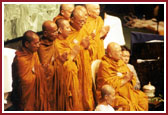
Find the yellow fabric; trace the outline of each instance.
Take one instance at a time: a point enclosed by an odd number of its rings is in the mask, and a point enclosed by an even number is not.
[[[90,53],[91,59],[92,61],[97,59],[101,59],[104,55],[105,54],[104,45],[104,40],[100,39],[100,31],[104,25],[104,22],[100,16],[96,17],[98,18],[93,18],[89,16],[86,23],[83,27],[83,28],[87,29],[85,30],[87,34],[88,35],[92,36],[90,35],[95,32],[96,37],[95,35],[95,37],[90,39]]]
[[[94,103],[92,91],[92,82],[91,71],[90,58],[88,50],[84,50],[81,46],[81,50],[80,52],[73,61],[70,58],[70,56],[68,56],[68,61],[65,62],[62,69],[64,78],[67,78],[63,81],[66,81],[66,90],[65,94],[66,100],[66,110],[78,111],[78,110],[82,111],[83,110],[93,110],[94,108]],[[59,52],[59,54],[61,54],[66,51],[66,52],[70,53],[70,52],[75,44],[76,45],[73,41],[76,40],[78,40],[78,45],[79,45],[83,38],[86,36],[85,29],[81,29],[80,31],[73,29],[73,32],[65,39],[61,39],[61,38],[56,40],[57,47]]]
[[[47,65],[48,63],[48,70],[44,70],[48,73],[46,73],[47,78],[45,82],[46,82],[47,86],[48,100],[50,104],[50,110],[57,110],[56,93],[56,81],[57,83],[56,79],[57,81],[56,70],[57,66],[55,61],[57,54],[56,49],[53,43],[54,42],[50,42],[46,39],[44,38],[39,42],[41,42],[40,47],[38,50],[39,60],[40,58],[41,64],[45,64]]]
[[[27,49],[23,48],[22,49],[22,50],[16,52],[16,56],[13,63],[13,84],[14,96],[16,93],[17,97],[12,99],[15,99],[19,102],[16,102],[21,110],[28,111],[32,111],[49,110],[50,107],[49,106],[48,101],[47,103],[48,96],[46,92],[46,85],[44,81],[45,81],[46,77],[44,74],[44,71],[40,64],[39,59],[37,53],[30,53]],[[18,101],[16,98],[19,98]]]
[[[89,51],[85,49],[83,49],[82,46],[79,54],[75,59],[76,63],[77,63],[78,71],[79,86],[81,94],[82,95],[83,95],[82,99],[83,105],[83,110],[93,110],[94,108],[94,102],[92,88],[92,84],[91,67],[91,61],[89,53]],[[73,35],[69,36],[71,37],[70,40],[73,41],[74,39],[78,40],[79,44],[82,40],[82,39],[88,36],[88,34],[87,34],[85,26],[83,26],[81,30],[78,33],[78,31],[74,29],[73,31],[74,31]]]
[[[138,90],[134,90],[134,86],[136,82],[135,76],[134,76],[132,81],[127,83],[123,86],[121,86],[121,81],[127,72],[130,71],[127,66],[122,60],[120,60],[117,62],[116,62],[109,58],[105,55],[102,59],[102,61],[100,65],[96,82],[97,82],[97,91],[96,91],[98,98],[99,101],[100,97],[100,92],[101,88],[104,84],[108,84],[114,87],[116,92],[116,101],[114,105],[112,106],[120,107],[118,106],[123,107],[124,110],[127,111],[147,111],[148,109],[148,97],[142,91]]]

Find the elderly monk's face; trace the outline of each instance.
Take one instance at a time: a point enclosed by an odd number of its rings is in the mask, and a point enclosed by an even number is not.
[[[92,4],[88,5],[88,9],[87,7],[88,12],[91,17],[96,18],[99,16],[100,12],[100,8],[99,4]]]
[[[34,34],[33,34],[32,38],[34,39],[30,42],[27,42],[27,47],[32,53],[37,51],[40,45],[39,36]]]
[[[122,55],[121,49],[120,45],[115,45],[111,46],[109,51],[108,52],[109,57],[116,61],[120,60]]]
[[[87,12],[84,12],[82,10],[80,15],[78,15],[74,16],[73,20],[74,24],[77,28],[79,31],[81,29],[86,22],[88,16]]]
[[[61,13],[64,17],[64,18],[69,20],[71,16],[73,9],[74,11],[74,6],[71,4],[64,4],[64,6],[61,12]]]
[[[68,36],[71,32],[71,28],[69,22],[66,20],[64,20],[61,28],[61,33],[64,38],[68,37]]]
[[[122,51],[122,55],[121,59],[127,64],[128,64],[130,57],[130,53],[127,51]]]

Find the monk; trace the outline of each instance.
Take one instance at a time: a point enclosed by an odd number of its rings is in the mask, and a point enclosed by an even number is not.
[[[45,73],[47,77],[45,81],[47,85],[47,89],[48,99],[50,106],[49,110],[57,110],[56,93],[56,84],[57,80],[56,71],[56,65],[57,67],[55,60],[57,56],[57,50],[55,46],[54,42],[57,37],[58,32],[57,29],[57,25],[52,21],[45,21],[42,26],[43,34],[43,36],[40,41],[41,43],[39,48],[38,51],[39,58],[41,63],[45,69]]]
[[[75,6],[73,5],[75,4],[61,4],[60,8],[60,12],[53,20],[55,23],[57,19],[62,18],[63,18],[70,21],[70,19],[72,12],[73,11]]]
[[[92,88],[92,84],[91,67],[91,60],[89,52],[90,41],[90,37],[87,33],[86,28],[86,26],[83,26],[86,22],[88,16],[87,11],[84,6],[76,6],[73,12],[71,19],[71,25],[73,28],[73,34],[70,35],[70,41],[71,39],[73,43],[79,43],[84,47],[80,47],[83,49],[81,49],[79,54],[76,58],[75,60],[78,68],[78,75],[81,93],[83,96],[82,100],[83,104],[83,110],[94,110],[94,102]]]
[[[101,97],[100,95],[100,91],[101,87],[105,84],[108,84],[112,86],[115,90],[116,94],[116,99],[114,105],[111,105],[115,108],[123,107],[121,108],[125,111],[147,111],[148,109],[148,98],[143,92],[139,90],[135,90],[134,87],[136,83],[136,79],[132,72],[129,69],[125,63],[121,59],[121,54],[122,56],[121,50],[121,46],[116,43],[113,42],[109,44],[107,48],[107,55],[104,56],[100,65],[98,72],[97,81],[96,79],[97,87],[97,91],[98,101]]]
[[[12,65],[13,71],[13,85],[12,100],[14,105],[18,107],[19,110],[28,111],[33,111],[48,110],[48,104],[46,100],[47,100],[46,89],[44,80],[46,76],[44,75],[44,71],[41,65],[38,57],[37,52],[38,49],[40,44],[39,37],[36,33],[30,30],[26,32],[25,32],[23,36],[22,43],[22,48],[18,51],[16,51],[16,57],[14,58],[13,67]]]
[[[60,51],[63,55],[64,52],[67,52],[69,54],[65,60],[66,60],[63,65],[64,69],[64,75],[66,79],[66,93],[67,91],[66,98],[66,110],[72,110],[70,111],[77,110],[75,111],[80,110],[80,111],[85,110],[93,110],[94,106],[93,96],[92,91],[92,82],[90,64],[90,60],[87,64],[86,59],[87,58],[89,58],[89,54],[87,50],[89,45],[89,39],[85,37],[85,32],[81,32],[83,24],[86,22],[87,10],[82,6],[76,6],[74,10],[72,16],[71,25],[73,28],[71,33],[68,37],[63,34],[63,29],[68,23],[67,21],[63,21],[59,20],[57,22],[57,26],[63,26],[58,29],[62,31],[58,32],[62,34],[61,35],[56,41],[58,47],[59,46]],[[83,78],[84,73],[84,69],[86,73],[86,69],[87,67],[88,72],[88,76],[84,77]],[[84,89],[84,82],[86,82],[85,85],[86,86]],[[58,22],[62,22],[62,24],[59,24]],[[82,68],[85,66],[86,68]],[[85,64],[82,63],[85,62]]]
[[[96,59],[100,59],[104,56],[105,52],[104,46],[104,42],[103,42],[105,37],[107,34],[109,30],[109,26],[104,26],[104,22],[100,16],[99,17],[100,11],[100,5],[98,4],[86,4],[85,6],[88,12],[89,17],[88,15],[87,21],[85,25],[87,30],[86,30],[89,35],[92,36],[92,39],[90,39],[90,44],[91,42],[90,49],[90,53],[91,59],[92,61]]]

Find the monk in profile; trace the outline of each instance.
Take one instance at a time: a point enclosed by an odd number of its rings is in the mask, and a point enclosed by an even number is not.
[[[45,69],[45,72],[46,76],[47,76],[45,81],[47,85],[47,92],[46,92],[48,95],[48,101],[50,105],[49,111],[50,110],[57,110],[56,107],[57,109],[56,92],[57,77],[56,74],[56,60],[55,62],[57,55],[57,50],[55,46],[54,42],[57,37],[58,32],[57,29],[57,25],[52,21],[45,21],[42,26],[43,34],[42,39],[41,37],[40,43],[41,43],[39,48],[38,51],[39,58],[41,63]]]
[[[57,19],[62,18],[66,19],[66,20],[70,21],[70,18],[75,6],[73,5],[75,4],[61,4],[60,8],[60,12],[53,20],[55,23]]]
[[[100,59],[104,56],[105,52],[104,45],[104,39],[107,34],[109,30],[109,26],[104,26],[104,22],[100,16],[99,17],[100,11],[100,5],[98,4],[86,4],[85,6],[88,12],[88,16],[86,24],[83,26],[86,26],[86,29],[87,33],[91,36],[90,43],[91,41],[90,50],[90,54],[92,61],[96,59]]]
[[[100,65],[98,72],[97,81],[96,79],[97,87],[97,91],[98,100],[101,98],[100,93],[101,87],[105,84],[111,85],[115,90],[116,94],[116,99],[114,105],[111,105],[116,109],[121,107],[124,111],[147,111],[148,109],[148,98],[143,92],[139,90],[135,90],[134,87],[136,84],[136,79],[132,72],[129,69],[125,63],[121,60],[121,56],[122,54],[120,45],[116,43],[112,42],[108,45],[107,50],[107,55],[104,56]]]
[[[38,57],[37,52],[38,49],[40,44],[39,37],[35,32],[28,30],[30,31],[25,32],[23,36],[22,43],[22,48],[18,51],[16,51],[16,57],[14,58],[13,67],[12,65],[13,79],[13,85],[12,100],[14,105],[18,107],[19,110],[29,111],[33,111],[48,110],[47,96],[45,92],[46,92],[46,85],[44,81],[45,78],[44,71],[41,65]]]

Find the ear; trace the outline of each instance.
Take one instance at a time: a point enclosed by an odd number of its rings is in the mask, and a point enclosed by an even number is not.
[[[47,37],[47,31],[44,31],[43,34],[44,37]]]
[[[105,100],[108,100],[108,96],[106,94],[104,97]]]
[[[62,29],[60,28],[58,28],[58,33],[62,33]]]
[[[29,42],[27,40],[25,43],[25,47],[28,48],[29,44]]]
[[[64,15],[64,11],[62,9],[61,11],[61,15]]]

